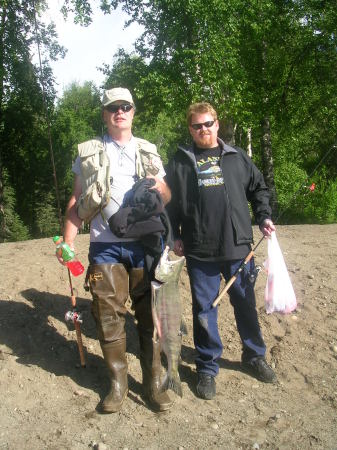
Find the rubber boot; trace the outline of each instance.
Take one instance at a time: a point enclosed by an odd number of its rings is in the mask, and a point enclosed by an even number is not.
[[[103,355],[110,374],[111,386],[110,391],[102,403],[102,411],[106,413],[113,413],[119,411],[121,408],[122,404],[126,397],[128,392],[127,371],[126,348],[126,340],[122,338],[122,340],[101,344]]]
[[[174,404],[167,392],[161,392],[161,369],[160,346],[159,342],[153,342],[152,338],[153,334],[153,324],[151,306],[151,287],[147,276],[143,269],[138,268],[129,270],[129,284],[130,296],[133,301],[139,336],[140,348],[140,362],[142,371],[144,396],[147,398],[153,408],[158,411],[164,411],[170,408]]]
[[[92,311],[96,324],[97,331],[105,362],[109,372],[111,384],[110,391],[102,404],[102,410],[106,413],[111,413],[116,412],[120,409],[128,391],[127,378],[125,319],[126,312],[125,303],[128,297],[128,274],[123,264],[94,264],[89,267],[89,284],[93,299],[92,307]]]
[[[171,408],[174,402],[169,396],[167,391],[162,391],[161,374],[161,368],[160,343],[153,340],[146,337],[140,335],[140,360],[143,378],[143,389],[144,395],[154,409],[158,411],[165,411]]]

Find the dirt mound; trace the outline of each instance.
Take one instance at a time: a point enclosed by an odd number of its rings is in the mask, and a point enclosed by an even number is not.
[[[263,298],[266,276],[262,271],[257,279],[256,290],[260,323],[268,349],[268,359],[275,369],[279,382],[275,385],[264,385],[240,370],[241,348],[232,309],[226,296],[219,307],[219,321],[224,350],[217,379],[217,395],[213,401],[204,401],[196,397],[190,290],[186,271],[181,275],[180,286],[189,333],[183,340],[180,374],[183,384],[183,399],[177,398],[172,410],[159,414],[152,411],[142,398],[138,340],[131,308],[127,318],[129,378],[130,391],[121,412],[110,415],[101,415],[96,408],[108,389],[107,374],[96,337],[95,327],[90,312],[91,298],[83,288],[83,276],[73,279],[79,308],[84,316],[82,331],[88,367],[80,368],[74,327],[65,323],[64,316],[69,307],[69,288],[67,271],[55,260],[52,239],[0,244],[0,396],[0,449],[40,449],[75,450],[92,448],[109,449],[309,449],[336,449],[337,435],[336,417],[337,395],[337,323],[336,319],[337,225],[278,226],[277,235],[298,298],[298,310],[292,315],[265,314]],[[88,235],[80,235],[77,240],[77,255],[84,264],[87,259]],[[257,251],[256,262],[261,265],[266,257],[266,242]],[[257,240],[260,233],[255,229]]]

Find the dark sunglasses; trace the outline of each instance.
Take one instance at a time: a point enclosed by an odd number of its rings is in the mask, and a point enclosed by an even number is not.
[[[203,123],[201,123],[191,124],[191,127],[195,130],[200,130],[204,125],[207,129],[208,128],[212,127],[215,122],[215,120],[211,121],[207,121]]]
[[[108,105],[104,108],[107,110],[111,113],[115,113],[119,111],[120,110],[125,113],[126,112],[128,112],[134,107],[130,104],[126,104],[116,105],[110,104],[112,105]]]

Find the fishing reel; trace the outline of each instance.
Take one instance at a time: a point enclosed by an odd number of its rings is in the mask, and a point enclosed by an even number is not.
[[[67,322],[71,322],[76,323],[76,322],[81,323],[83,323],[82,314],[76,311],[67,311],[65,315],[65,319]]]
[[[258,265],[253,269],[251,269],[248,273],[248,278],[251,284],[255,283],[256,280],[259,273],[262,269],[263,268],[259,265]]]

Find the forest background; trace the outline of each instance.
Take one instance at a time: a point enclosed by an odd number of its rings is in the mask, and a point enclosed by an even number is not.
[[[64,56],[65,50],[59,44],[54,24],[42,21],[43,13],[48,6],[45,0],[0,0],[0,242],[23,240],[50,236],[60,232],[66,204],[72,189],[71,165],[77,154],[77,144],[103,133],[100,101],[102,89],[120,86],[130,88],[137,108],[134,124],[134,134],[154,142],[166,163],[179,144],[189,140],[185,117],[186,108],[193,101],[209,101],[217,109],[220,120],[220,135],[225,141],[245,149],[263,173],[270,190],[274,221],[278,223],[337,223],[337,82],[337,2],[333,0],[226,0],[64,0],[62,9],[65,19],[70,14],[77,23],[87,26],[92,21],[92,7],[98,5],[108,15],[120,6],[130,17],[129,23],[136,22],[143,26],[143,33],[135,43],[135,50],[131,54],[121,49],[100,68],[105,77],[104,86],[97,86],[89,80],[83,84],[72,83],[64,92],[61,98],[57,99],[51,61]],[[32,56],[39,48],[41,65],[32,63]]]

